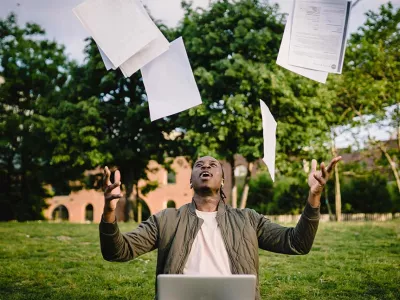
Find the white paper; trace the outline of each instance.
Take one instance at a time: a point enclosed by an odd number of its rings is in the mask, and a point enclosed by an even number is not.
[[[182,38],[180,37],[171,43],[168,51],[165,52],[141,69],[145,88],[146,89],[149,105],[151,121],[155,120],[186,110],[202,103],[200,94],[193,75],[192,71]]]
[[[129,77],[154,59],[169,49],[169,43],[159,29],[158,33],[156,38],[140,51],[136,54],[131,57],[125,62],[120,66],[120,68],[125,77]],[[143,14],[149,21],[153,22],[147,12],[145,8],[139,0],[135,0],[137,4]]]
[[[111,62],[113,66],[119,66],[142,49],[152,41],[158,37],[159,30],[155,24],[144,15],[138,6],[136,1],[128,0],[88,0],[73,9],[73,11],[94,40]]]
[[[289,61],[290,65],[333,73],[341,73],[345,48],[348,23],[350,13],[351,3],[346,0],[295,0],[292,18],[292,25],[290,38]]]
[[[288,70],[313,80],[322,83],[326,83],[328,73],[326,72],[309,69],[299,67],[295,66],[289,65],[288,61],[289,53],[290,38],[291,30],[291,14],[289,14],[287,18],[287,22],[285,27],[284,32],[279,51],[277,59],[277,64],[283,67]]]
[[[106,55],[98,45],[97,46],[98,48],[102,59],[107,71],[111,69],[115,70],[118,67],[115,67]]]
[[[273,182],[275,178],[275,162],[276,140],[276,132],[277,124],[274,118],[266,104],[260,99],[260,105],[262,117],[263,132],[264,146],[264,156],[263,160],[267,166],[271,177]]]

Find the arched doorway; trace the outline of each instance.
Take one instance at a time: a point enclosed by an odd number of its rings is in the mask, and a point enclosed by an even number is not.
[[[92,204],[88,204],[85,209],[85,221],[87,221],[92,222],[93,220],[93,208]]]
[[[62,221],[68,221],[69,219],[69,213],[67,208],[63,205],[60,205],[54,209],[52,214],[52,218],[53,220]]]
[[[167,208],[176,208],[176,206],[175,201],[171,200],[168,200],[167,204]]]

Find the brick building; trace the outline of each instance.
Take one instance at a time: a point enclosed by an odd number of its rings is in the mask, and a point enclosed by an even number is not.
[[[149,170],[157,169],[157,172],[148,172],[148,177],[149,181],[158,181],[158,188],[144,196],[139,195],[146,203],[152,215],[166,208],[168,202],[178,208],[183,205],[191,201],[193,193],[189,186],[191,171],[191,166],[184,157],[176,157],[171,166],[175,173],[170,173],[155,161],[151,161],[149,165]],[[49,207],[44,210],[44,216],[49,220],[66,220],[77,223],[92,222],[100,222],[104,204],[104,200],[102,192],[91,190],[82,190],[77,192],[73,192],[69,195],[65,196],[56,196],[47,200]],[[232,187],[231,172],[231,167],[227,162],[222,162],[225,176],[225,181],[224,190],[229,200]],[[242,172],[247,168],[247,161],[242,157],[238,155],[235,159],[235,171]],[[118,220],[124,220],[125,212],[125,200],[121,199],[118,203],[117,212],[117,216]],[[139,188],[144,186],[147,183],[143,180],[139,182]],[[256,175],[257,165],[252,169],[252,176]],[[121,174],[122,178],[123,183],[123,174]],[[134,198],[135,194],[130,197]]]

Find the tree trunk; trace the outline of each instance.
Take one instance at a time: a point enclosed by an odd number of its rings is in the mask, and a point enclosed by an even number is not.
[[[396,183],[400,194],[400,177],[396,167],[396,164],[390,156],[388,152],[387,151],[386,147],[381,143],[380,142],[378,146],[381,151],[382,151],[389,163],[391,167],[391,168],[396,180]]]
[[[335,204],[336,216],[336,220],[339,222],[341,222],[341,193],[340,186],[339,173],[338,164],[336,164],[335,167]]]
[[[334,216],[333,216],[331,208],[328,197],[328,189],[326,185],[324,189],[325,195],[325,202],[327,206],[328,210],[329,218],[330,221],[333,221],[334,220]]]
[[[134,188],[134,186],[133,184],[128,182],[126,186],[125,203],[125,211],[124,213],[125,217],[125,221],[127,222],[134,219],[133,209],[134,205],[130,199]]]
[[[245,178],[244,187],[242,194],[240,206],[241,209],[243,209],[246,207],[249,190],[249,183],[251,176],[254,164],[251,161],[248,165],[248,168],[247,173]]]
[[[399,152],[400,150],[400,103],[398,103],[397,108],[397,119],[396,117],[397,121],[397,145]]]
[[[134,171],[127,169],[122,169],[121,171],[121,181],[126,183],[123,185],[126,187],[125,200],[125,209],[124,213],[125,217],[125,222],[127,222],[131,220],[135,221],[134,214],[134,209],[136,205],[136,197],[138,197],[138,193],[133,202],[131,199],[134,190],[135,188],[137,193],[138,192],[137,185],[134,181],[135,176]]]
[[[142,204],[139,200],[138,202],[138,213],[137,217],[139,225],[142,221]]]
[[[335,173],[335,204],[336,218],[337,222],[341,222],[341,193],[340,184],[339,171],[338,164],[336,164],[334,169]],[[333,131],[332,142],[332,154],[335,158],[338,155],[337,150],[335,146],[335,135]]]
[[[231,204],[233,208],[237,208],[237,189],[235,177],[235,162],[233,157],[229,159],[229,163],[231,167],[231,180],[232,184],[231,197]]]

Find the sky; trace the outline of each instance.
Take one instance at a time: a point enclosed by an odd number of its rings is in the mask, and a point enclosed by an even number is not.
[[[4,18],[11,12],[15,12],[18,17],[19,24],[22,25],[28,22],[35,22],[42,26],[46,31],[47,37],[65,45],[69,57],[76,60],[81,63],[84,59],[83,49],[85,44],[84,40],[88,35],[78,20],[72,12],[72,9],[83,1],[81,0],[0,0],[0,18]],[[165,24],[171,27],[175,27],[183,16],[183,12],[180,6],[181,0],[141,0],[145,4],[154,18],[160,20]],[[388,2],[387,0],[361,0],[353,9],[351,15],[349,28],[350,32],[354,32],[365,22],[365,13],[370,10],[378,11],[379,6]],[[293,0],[270,0],[270,3],[278,3],[283,13],[288,13],[292,9]],[[207,7],[210,0],[193,0],[193,5],[199,7]],[[400,6],[400,0],[391,0],[392,4],[399,9]],[[378,138],[389,138],[387,133],[381,132]],[[343,141],[339,141],[339,145],[346,145],[344,137]],[[372,132],[378,132],[376,129]]]
[[[84,57],[83,52],[84,44],[84,40],[88,35],[78,20],[72,12],[72,9],[83,1],[81,0],[0,0],[0,18],[4,18],[12,11],[16,13],[21,26],[27,22],[35,22],[42,26],[46,31],[47,35],[50,39],[54,39],[66,46],[66,50],[70,57],[82,63]],[[181,0],[141,0],[149,9],[153,17],[172,27],[177,25],[184,14],[180,6]],[[380,5],[389,2],[385,0],[361,0],[352,11],[350,22],[350,32],[354,32],[365,20],[364,13],[370,10],[377,11]],[[281,11],[287,13],[292,7],[293,0],[270,0],[271,3],[277,3],[281,6]],[[194,7],[208,7],[209,0],[193,0]],[[391,0],[395,7],[400,7],[400,0]]]

